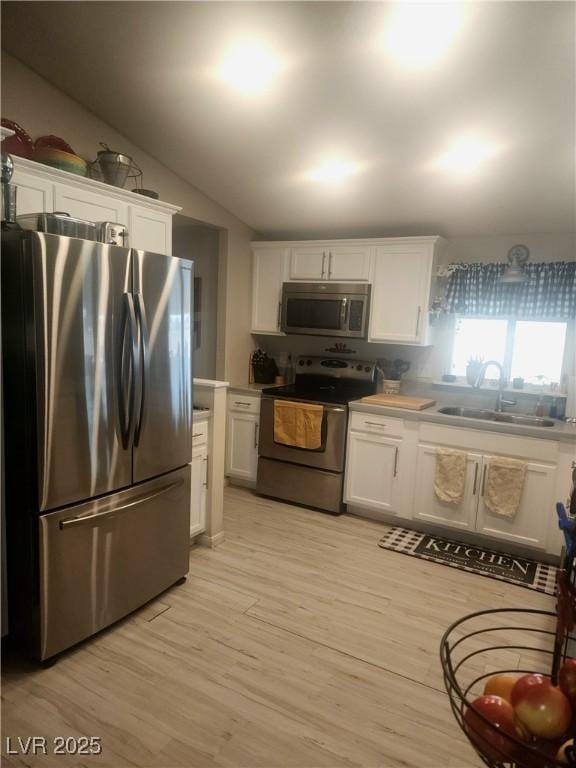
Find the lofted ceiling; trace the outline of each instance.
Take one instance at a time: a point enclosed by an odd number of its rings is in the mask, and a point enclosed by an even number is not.
[[[574,227],[574,12],[573,2],[495,2],[412,5],[410,12],[416,40],[390,35],[398,4],[371,2],[6,2],[2,9],[3,47],[255,229],[268,236],[338,236],[439,233],[447,236],[516,233],[571,232]],[[234,45],[248,40],[263,47],[278,68],[265,87],[252,93],[238,89],[215,73]],[[344,178],[336,180],[316,172],[326,161],[344,163]],[[462,142],[476,142],[481,152],[472,164],[461,157]],[[452,10],[458,10],[458,23],[450,28]]]

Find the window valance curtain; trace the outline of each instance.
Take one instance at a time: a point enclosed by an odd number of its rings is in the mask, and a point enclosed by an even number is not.
[[[508,266],[503,263],[450,264],[445,306],[448,312],[466,315],[482,315],[498,317],[521,317],[527,319],[566,320],[576,318],[576,262],[529,263],[523,267],[530,279],[522,284],[510,285],[498,281]]]

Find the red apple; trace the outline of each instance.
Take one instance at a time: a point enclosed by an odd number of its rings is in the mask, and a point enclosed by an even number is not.
[[[552,686],[550,680],[538,675],[529,675],[520,679],[512,690],[511,699],[516,716],[533,736],[551,740],[560,738],[567,730],[571,721],[572,713],[569,701],[559,688]]]
[[[513,759],[518,747],[513,738],[524,742],[527,737],[526,732],[515,716],[513,708],[510,703],[501,697],[493,695],[483,695],[476,699],[466,711],[464,719],[466,733],[479,752],[489,759],[499,762],[503,762]]]
[[[572,703],[576,703],[576,659],[570,658],[565,661],[560,670],[559,675],[559,687]]]
[[[510,702],[514,708],[518,702],[523,699],[529,690],[536,687],[544,686],[550,686],[551,682],[549,678],[539,674],[530,674],[520,677],[511,692]]]
[[[487,680],[484,690],[484,695],[494,695],[499,696],[509,702],[511,701],[511,692],[517,682],[520,679],[518,675],[508,674],[503,674],[493,676]]]

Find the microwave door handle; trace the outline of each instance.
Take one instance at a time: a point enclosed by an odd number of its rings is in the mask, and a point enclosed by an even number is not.
[[[344,331],[347,329],[348,305],[348,297],[344,296],[342,300],[341,307],[341,311],[340,322],[341,330]]]

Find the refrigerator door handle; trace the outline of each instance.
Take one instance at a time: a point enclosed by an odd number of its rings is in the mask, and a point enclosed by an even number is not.
[[[121,329],[120,372],[118,385],[119,391],[119,397],[122,445],[125,451],[129,448],[131,443],[134,429],[134,410],[136,389],[138,378],[139,357],[138,342],[138,332],[133,297],[131,293],[123,293],[124,310]],[[130,330],[129,346],[130,368],[125,368],[126,321],[128,321]]]
[[[86,523],[96,520],[100,520],[132,507],[151,500],[158,496],[178,487],[184,483],[183,479],[170,483],[159,488],[148,494],[135,498],[127,503],[102,512],[81,516],[75,517],[60,521],[59,526],[61,530]]]
[[[139,349],[139,376],[138,397],[136,401],[136,419],[134,437],[134,445],[137,447],[139,443],[145,414],[146,392],[149,375],[149,334],[144,301],[143,297],[141,293],[135,293],[136,306],[136,310],[138,321],[139,341],[138,345]]]

